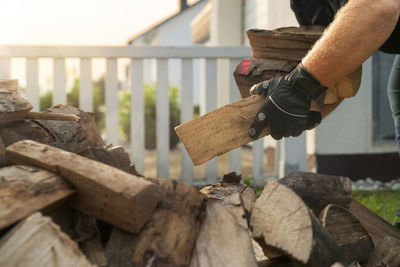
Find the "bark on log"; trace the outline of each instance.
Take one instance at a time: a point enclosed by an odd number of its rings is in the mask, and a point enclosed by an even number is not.
[[[400,266],[400,240],[397,239],[390,236],[386,236],[385,238],[380,241],[377,245],[375,250],[366,264],[362,266],[369,267],[383,267],[381,266],[390,267],[396,267]]]
[[[81,118],[78,122],[68,121],[58,121],[36,120],[39,125],[48,132],[49,132],[54,139],[55,143],[51,144],[51,145],[76,153],[80,152],[89,146],[94,147],[101,147],[105,145],[103,140],[97,128],[92,114],[67,105],[58,105],[42,111],[45,113],[56,114],[74,114]]]
[[[360,203],[353,199],[350,204],[349,211],[358,219],[368,232],[372,238],[375,246],[380,242],[387,236],[391,236],[395,238],[400,240],[400,230],[393,226]]]
[[[205,266],[247,266],[245,267],[257,266],[256,260],[254,254],[251,237],[249,231],[247,221],[244,217],[244,209],[239,194],[235,193],[227,198],[223,201],[210,206],[208,206],[205,219],[195,246],[190,266],[194,267]]]
[[[35,121],[29,120],[17,121],[3,125],[5,126],[0,128],[0,138],[5,148],[6,147],[16,142],[24,140],[33,140],[38,142],[55,146],[71,152],[78,153],[87,148],[88,147],[103,147],[104,143],[93,119],[93,114],[85,112],[73,107],[60,105],[51,108],[46,111],[48,113],[70,113],[78,116],[82,119],[77,122],[53,121]],[[5,165],[4,153],[0,147],[0,167],[6,166]]]
[[[117,228],[115,226],[111,233],[110,239],[108,240],[106,248],[105,253],[109,267],[129,267],[133,266],[132,261],[132,257],[137,239],[137,235],[134,235]]]
[[[282,254],[286,254],[298,261],[309,266],[329,266],[337,262],[343,262],[343,256],[339,248],[336,243],[330,235],[322,226],[314,215],[300,198],[297,194],[284,185],[270,180],[266,185],[261,195],[257,200],[253,210],[250,223],[253,230],[253,237],[261,246],[266,253],[271,247],[275,249],[274,253],[279,252]]]
[[[346,177],[326,175],[314,173],[296,171],[291,173],[279,180],[279,183],[284,184],[298,194],[317,217],[325,207],[330,204],[335,204],[347,208],[349,208],[352,199],[351,195],[352,191],[352,187],[351,180]]]
[[[92,266],[78,248],[78,247],[67,235],[60,231],[59,227],[52,223],[50,218],[41,216],[40,213],[35,213],[21,222],[8,233],[0,242],[0,266],[30,266],[35,267],[39,266],[43,267],[70,266]]]
[[[344,254],[344,264],[347,265],[356,262],[362,262],[367,260],[374,249],[374,245],[372,239],[367,232],[358,219],[353,216],[347,209],[333,204],[330,204],[322,211],[319,217],[322,224],[335,240]]]
[[[160,179],[159,184],[164,193],[164,197],[157,208],[154,212],[150,220],[138,236],[137,244],[134,249],[132,260],[136,266],[165,266],[189,266],[193,248],[200,230],[202,216],[205,206],[205,201],[206,197],[191,186],[169,179]]]
[[[53,173],[33,167],[23,166],[17,166],[7,167],[0,169],[0,230],[38,211],[48,211],[52,208],[73,195],[76,191],[71,184],[67,182],[59,176]]]
[[[141,176],[136,170],[135,166],[130,160],[128,153],[121,147],[88,147],[82,151],[77,154],[103,163],[108,165],[138,176]]]
[[[156,206],[162,198],[162,194],[160,188],[156,185],[144,179],[106,165],[60,149],[32,141],[21,141],[8,147],[6,151],[6,158],[8,162],[16,164],[26,164],[39,166],[46,169],[59,174],[77,187],[78,193],[72,200],[73,205],[78,209],[125,230],[134,233],[138,232],[150,218]]]
[[[215,184],[209,185],[201,189],[200,192],[207,195],[208,199],[207,204],[208,206],[218,202],[222,201],[231,195],[235,193],[239,193],[242,200],[247,215],[250,215],[256,200],[255,194],[253,189],[244,184],[240,183],[241,179],[241,175],[238,175],[234,172],[232,172],[223,176],[223,181]]]

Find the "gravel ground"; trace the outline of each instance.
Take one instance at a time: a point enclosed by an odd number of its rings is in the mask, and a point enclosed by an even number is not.
[[[365,178],[367,179],[354,181],[352,184],[353,188],[353,190],[400,190],[400,178],[392,180],[388,182],[383,182],[369,178]]]

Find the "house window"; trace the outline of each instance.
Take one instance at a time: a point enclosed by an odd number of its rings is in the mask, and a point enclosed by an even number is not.
[[[373,64],[373,111],[373,143],[378,144],[394,142],[395,138],[394,129],[394,125],[388,100],[387,95],[387,88],[388,80],[391,70],[393,62],[395,55],[383,53],[384,52],[376,52],[373,56],[372,60]]]

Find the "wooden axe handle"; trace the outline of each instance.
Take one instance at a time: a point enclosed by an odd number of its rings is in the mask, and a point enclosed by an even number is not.
[[[80,119],[80,117],[76,115],[72,114],[52,113],[32,112],[28,112],[26,118],[40,120],[48,120],[67,121],[79,121]]]

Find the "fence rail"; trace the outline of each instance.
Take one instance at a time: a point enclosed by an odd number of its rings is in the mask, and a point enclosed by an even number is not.
[[[204,62],[203,90],[204,96],[203,111],[208,112],[217,108],[217,97],[218,81],[220,77],[218,63],[218,59],[229,59],[229,77],[225,77],[229,82],[229,89],[226,96],[227,102],[237,101],[240,97],[232,74],[240,60],[251,56],[250,49],[245,47],[141,47],[123,46],[119,47],[60,46],[0,46],[0,78],[11,78],[10,63],[12,58],[26,58],[26,95],[36,111],[40,109],[39,79],[39,58],[53,58],[53,104],[66,104],[67,100],[65,58],[80,58],[80,79],[79,108],[88,111],[93,111],[92,58],[106,58],[105,89],[105,102],[106,112],[105,116],[107,143],[119,144],[118,123],[118,85],[117,62],[118,58],[127,58],[131,59],[129,80],[131,91],[131,144],[132,158],[139,172],[144,172],[145,134],[144,105],[144,88],[143,84],[144,70],[144,59],[156,59],[156,113],[157,177],[169,177],[169,111],[168,88],[169,77],[168,60],[173,59],[179,59],[181,63],[181,123],[193,119],[193,61],[201,58]],[[261,185],[265,182],[264,163],[264,148],[262,139],[253,143],[253,176],[255,184]],[[182,148],[182,169],[181,176],[183,181],[190,184],[194,184],[193,165],[186,151]],[[229,164],[232,171],[241,172],[241,148],[230,152]],[[217,173],[217,158],[206,163],[206,183],[212,183],[216,181]],[[285,155],[278,152],[281,145],[277,145],[277,155]],[[282,164],[281,156],[276,164]]]

